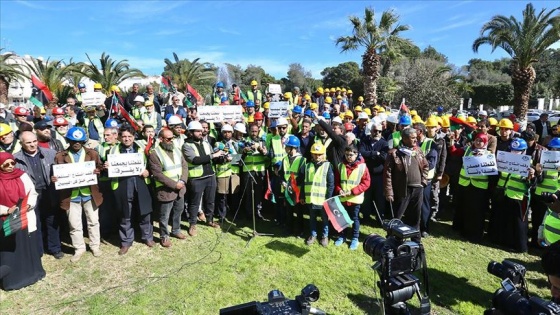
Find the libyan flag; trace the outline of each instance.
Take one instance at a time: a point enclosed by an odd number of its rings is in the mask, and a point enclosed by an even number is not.
[[[287,187],[285,190],[285,196],[286,200],[291,206],[295,206],[300,200],[299,201],[300,193],[300,189],[297,185],[294,173],[291,173],[289,181]]]
[[[351,226],[353,223],[344,207],[340,201],[339,196],[335,196],[326,200],[323,204],[323,206],[327,214],[329,220],[335,229],[340,233],[345,229]]]
[[[28,195],[26,195],[25,198],[20,198],[16,206],[16,208],[12,213],[7,216],[2,225],[5,237],[14,234],[19,231],[27,228],[28,224],[27,213],[27,205]]]
[[[171,87],[171,80],[167,77],[162,76],[161,80],[162,84],[161,88],[163,93],[168,93],[170,91]]]
[[[30,102],[39,107],[44,107],[47,103],[53,99],[53,95],[46,85],[42,82],[34,75],[32,75],[32,93],[30,98]]]

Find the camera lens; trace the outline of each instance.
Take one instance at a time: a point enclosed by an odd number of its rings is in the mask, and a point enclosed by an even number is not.
[[[381,259],[383,251],[382,250],[385,244],[386,239],[383,237],[377,234],[369,234],[371,235],[367,236],[363,243],[363,249],[366,254],[370,256],[373,260],[377,260]]]
[[[401,302],[407,301],[413,297],[416,291],[416,287],[414,286],[409,286],[390,292],[386,293],[387,301],[390,301],[390,304],[395,304]]]
[[[499,289],[494,296],[493,300],[493,304],[495,308],[503,312],[503,314],[531,314],[531,310],[530,306],[529,301],[525,298],[517,291],[510,292],[502,289]]]

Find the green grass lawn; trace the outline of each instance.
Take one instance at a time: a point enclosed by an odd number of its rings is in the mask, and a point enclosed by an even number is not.
[[[372,259],[363,252],[361,242],[358,251],[349,251],[348,244],[336,248],[332,241],[326,249],[319,245],[307,246],[302,238],[279,236],[280,231],[270,222],[259,222],[257,229],[261,232],[275,232],[276,236],[259,236],[246,245],[252,229],[248,227],[238,228],[234,226],[225,232],[228,224],[221,230],[199,225],[199,235],[183,241],[172,238],[173,245],[169,250],[158,246],[151,248],[136,242],[127,255],[118,257],[116,245],[103,245],[103,257],[95,258],[89,252],[76,264],[70,263],[68,256],[59,262],[50,256],[44,257],[43,262],[47,275],[45,279],[30,287],[14,292],[0,291],[0,314],[218,314],[220,308],[251,301],[265,301],[270,290],[279,289],[289,298],[294,298],[306,284],[313,283],[321,290],[321,298],[313,305],[331,314],[378,314],[377,298],[380,292],[375,284],[376,275],[371,268]],[[490,306],[493,293],[499,286],[500,280],[486,271],[489,260],[511,259],[525,265],[528,270],[527,280],[532,293],[546,298],[550,296],[545,277],[541,272],[539,253],[513,254],[496,248],[468,243],[452,231],[448,222],[432,224],[432,236],[424,240],[427,256],[433,314],[480,314]],[[379,228],[362,225],[361,241],[370,233],[385,233]]]

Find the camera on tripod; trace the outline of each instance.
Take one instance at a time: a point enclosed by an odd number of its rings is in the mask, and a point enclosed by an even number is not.
[[[383,306],[385,310],[385,314],[409,314],[409,310],[405,302],[417,294],[421,304],[420,309],[422,314],[430,314],[430,304],[428,295],[423,296],[420,292],[420,280],[412,273],[423,268],[424,286],[429,293],[426,260],[424,249],[421,243],[413,240],[420,240],[420,232],[414,228],[403,223],[399,220],[394,219],[383,223],[383,229],[388,233],[386,238],[376,234],[371,234],[364,240],[363,247],[364,251],[376,262],[372,268],[378,272],[381,280],[377,283],[383,297]]]
[[[537,297],[530,297],[525,279],[526,269],[523,265],[506,260],[504,260],[501,264],[492,260],[487,267],[488,272],[502,279],[501,288],[496,291],[492,299],[492,308],[485,311],[485,315],[507,315],[511,314],[528,315],[555,315],[560,314],[560,306],[550,301],[547,301]]]
[[[221,309],[220,311],[220,315],[306,315],[315,314],[317,315],[326,314],[325,312],[317,308],[311,306],[311,303],[317,301],[320,295],[319,289],[314,284],[309,284],[301,290],[301,294],[297,296],[295,300],[288,300],[280,290],[273,290],[268,293],[268,301],[262,303],[254,301]]]

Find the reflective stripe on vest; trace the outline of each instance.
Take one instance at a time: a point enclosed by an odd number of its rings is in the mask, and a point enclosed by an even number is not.
[[[89,186],[85,186],[81,187],[78,187],[73,189],[71,195],[71,200],[76,198],[79,196],[91,196],[91,190]],[[78,152],[80,153],[78,163],[86,162],[85,161],[85,157],[86,153],[84,149],[83,148]],[[76,163],[76,161],[75,161],[72,153],[68,151],[68,154],[72,163]]]
[[[488,189],[488,176],[476,176],[470,177],[466,176],[466,172],[464,168],[465,167],[461,167],[460,175],[458,184],[465,187],[469,186],[471,183],[474,187],[478,188],[483,189]],[[472,156],[472,153],[470,145],[465,151],[464,157],[465,156]]]
[[[273,165],[281,161],[287,155],[284,149],[284,144],[283,146],[282,140],[280,136],[276,136],[272,138],[271,143],[272,148],[273,152],[272,163]]]
[[[203,165],[197,165],[193,164],[190,162],[188,162],[189,170],[189,178],[197,178],[202,176],[204,172],[203,169]],[[204,141],[202,141],[202,145],[204,150],[204,154],[206,155],[210,155],[212,151],[212,150],[208,142]],[[200,152],[199,152],[197,147],[194,143],[190,142],[186,142],[186,145],[192,148],[197,155],[198,156],[200,156]]]
[[[155,128],[157,128],[157,113],[153,112],[151,113],[151,117],[149,117],[148,112],[141,114],[141,118],[144,123],[144,125],[151,125]]]
[[[327,138],[327,140],[323,142],[323,139],[316,136],[315,135],[314,142],[318,142],[322,144],[325,148],[326,149],[331,144],[332,140],[331,138]]]
[[[431,149],[432,145],[434,142],[433,140],[429,138],[425,138],[424,141],[421,146],[421,149],[425,156],[427,156],[428,153]],[[428,175],[427,179],[433,179],[435,175],[435,165],[434,168],[433,168],[428,171]]]
[[[305,202],[308,204],[312,204],[317,206],[321,206],[326,199],[327,181],[328,168],[331,164],[328,162],[323,162],[318,169],[315,169],[315,164],[311,163],[307,164],[305,175],[305,186],[304,184]]]
[[[289,183],[292,174],[294,174],[294,176],[297,176],[300,168],[305,163],[305,159],[301,156],[296,156],[292,162],[290,165],[290,163],[289,156],[287,156],[282,160],[284,175],[284,180]]]
[[[179,181],[182,175],[181,152],[175,146],[173,149],[173,160],[169,157],[167,153],[163,151],[163,150],[160,146],[156,146],[154,150],[160,161],[162,165],[162,173],[167,177],[175,181]],[[159,187],[164,186],[164,184],[156,180],[156,188]]]
[[[560,215],[557,213],[549,210],[546,217],[545,216],[543,234],[544,238],[547,243],[552,244],[560,241]]]
[[[537,183],[535,191],[535,194],[539,196],[544,192],[554,193],[555,192],[560,189],[560,185],[558,181],[558,171],[550,170],[545,170],[543,173],[543,180],[541,183]]]
[[[522,200],[528,192],[528,185],[525,178],[515,174],[511,174],[505,186],[505,195],[510,198],[516,200]]]
[[[359,185],[365,171],[366,167],[364,163],[358,165],[358,167],[352,171],[348,178],[347,173],[346,167],[342,162],[339,166],[340,179],[341,189],[346,192],[351,192],[351,190]],[[364,191],[358,195],[349,195],[344,197],[340,197],[341,202],[347,201],[356,204],[362,204],[364,200]]]
[[[103,138],[104,128],[103,124],[100,119],[96,117],[93,120],[94,125],[99,135],[99,142],[104,142],[104,136]],[[89,136],[89,131],[88,131],[90,120],[89,118],[84,118],[84,127],[86,131],[88,134]]]

